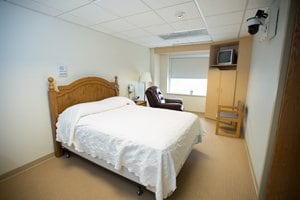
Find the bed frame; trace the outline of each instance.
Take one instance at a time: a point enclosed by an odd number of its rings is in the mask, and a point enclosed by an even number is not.
[[[69,152],[72,152],[102,167],[107,169],[128,179],[137,183],[138,188],[137,193],[138,195],[142,195],[145,187],[140,182],[139,178],[132,173],[127,170],[127,168],[123,167],[119,170],[116,170],[113,165],[109,164],[103,160],[91,157],[91,156],[85,153],[77,152],[73,146],[68,146],[56,141],[56,124],[58,119],[58,115],[63,112],[67,108],[75,104],[96,101],[115,96],[119,95],[118,77],[116,75],[114,78],[114,82],[110,82],[104,79],[96,77],[90,77],[82,78],[68,85],[60,86],[56,88],[54,79],[51,77],[48,78],[48,91],[51,120],[52,133],[55,152],[55,157],[61,157],[64,153],[65,150],[69,158]],[[147,189],[155,193],[155,188],[147,186]]]
[[[59,114],[63,112],[67,108],[75,104],[96,101],[115,96],[119,95],[118,77],[116,75],[114,78],[114,82],[110,82],[101,78],[95,77],[88,77],[79,79],[68,85],[55,87],[55,80],[51,77],[48,78],[48,91],[49,101],[51,120],[52,133],[55,152],[55,157],[61,157],[63,154],[63,150],[60,142],[56,142],[56,125]]]
[[[137,194],[140,195],[142,194],[145,188],[155,193],[156,187],[146,186],[140,183],[139,177],[128,171],[128,169],[124,167],[121,168],[121,170],[116,170],[113,165],[109,164],[103,160],[96,158],[94,158],[89,155],[85,153],[77,152],[73,146],[69,146],[56,141],[56,125],[58,118],[59,114],[63,112],[67,108],[75,104],[96,101],[115,96],[119,95],[118,77],[116,75],[114,78],[114,82],[110,82],[101,78],[96,77],[92,77],[82,78],[68,85],[60,86],[56,87],[54,79],[51,77],[48,78],[48,89],[50,112],[51,118],[51,122],[53,141],[55,152],[55,157],[61,157],[66,150],[68,158],[69,153],[67,152],[72,152],[94,163],[126,178],[138,184]],[[185,161],[192,150],[192,147],[185,157]]]

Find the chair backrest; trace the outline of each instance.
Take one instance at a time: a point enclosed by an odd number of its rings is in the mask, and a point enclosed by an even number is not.
[[[239,100],[237,104],[237,108],[236,106],[238,113],[239,111],[239,115],[243,114],[244,108],[244,103],[243,102]]]
[[[145,93],[147,97],[149,103],[151,107],[158,107],[160,103],[165,103],[165,97],[164,99],[163,95],[160,90],[157,86],[152,86],[148,88]]]

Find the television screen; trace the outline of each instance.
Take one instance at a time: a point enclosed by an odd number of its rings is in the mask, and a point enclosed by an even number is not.
[[[232,64],[233,56],[233,49],[228,49],[226,50],[220,50],[218,53],[217,64]]]

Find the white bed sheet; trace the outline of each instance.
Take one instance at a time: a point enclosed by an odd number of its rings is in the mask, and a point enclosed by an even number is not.
[[[176,176],[184,163],[186,158],[190,152],[193,145],[201,140],[201,128],[199,118],[192,113],[174,111],[162,109],[157,109],[135,105],[131,103],[126,103],[121,106],[114,106],[110,109],[100,109],[100,112],[93,111],[90,115],[85,114],[80,116],[75,123],[74,132],[72,140],[69,144],[73,144],[78,152],[85,152],[93,157],[99,158],[114,166],[115,170],[120,170],[122,166],[126,167],[132,173],[139,177],[140,183],[150,188],[155,188],[156,200],[164,199],[176,189]]]

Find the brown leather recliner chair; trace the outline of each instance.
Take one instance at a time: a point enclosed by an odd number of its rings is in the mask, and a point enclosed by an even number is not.
[[[182,100],[178,99],[165,99],[159,88],[156,86],[152,86],[148,88],[145,93],[147,97],[150,107],[158,108],[162,108],[174,110],[183,111],[183,104]]]

